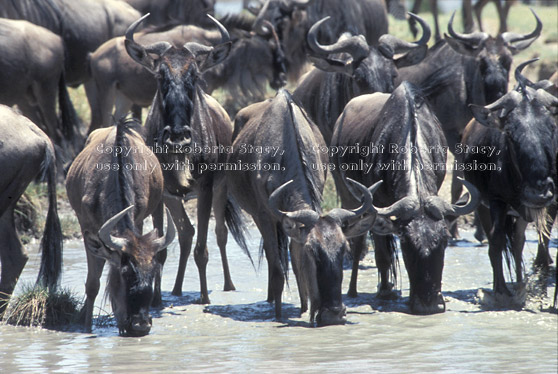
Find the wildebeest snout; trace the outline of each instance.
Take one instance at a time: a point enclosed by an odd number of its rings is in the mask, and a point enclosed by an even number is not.
[[[442,293],[439,291],[429,296],[425,301],[419,297],[411,297],[410,304],[411,312],[414,314],[422,314],[420,315],[441,313],[445,312],[446,308],[445,301]]]
[[[126,334],[130,336],[143,336],[149,334],[150,330],[152,326],[152,319],[150,315],[146,312],[140,312],[142,313],[135,314],[130,317],[128,325],[126,329]]]
[[[346,307],[343,303],[339,306],[333,307],[325,307],[321,309],[317,316],[316,321],[318,326],[337,325],[346,324]]]
[[[525,205],[535,208],[541,208],[548,205],[553,199],[555,192],[555,184],[552,177],[545,178],[547,179],[537,181],[535,185],[527,186],[524,190],[524,197]]]
[[[191,131],[190,127],[184,126],[166,126],[162,131],[162,139],[163,143],[173,148],[179,147],[184,147],[190,145],[192,140]]]

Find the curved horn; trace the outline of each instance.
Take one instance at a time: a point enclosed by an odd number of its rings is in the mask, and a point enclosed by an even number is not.
[[[167,221],[167,226],[166,233],[163,237],[156,239],[153,243],[155,246],[157,252],[167,248],[171,244],[175,237],[176,233],[176,229],[171,215],[169,209],[165,207],[166,211]]]
[[[327,214],[334,219],[338,220],[339,222],[343,222],[349,219],[358,217],[366,213],[372,213],[376,214],[376,210],[373,204],[373,193],[378,189],[380,185],[383,181],[377,182],[369,188],[367,188],[360,183],[349,178],[347,178],[357,189],[360,193],[362,197],[362,205],[358,208],[353,210],[343,209],[333,209]]]
[[[467,44],[476,48],[490,36],[486,33],[482,32],[478,32],[467,34],[460,34],[456,32],[453,27],[453,22],[456,11],[452,15],[448,24],[448,32],[451,37],[463,43]]]
[[[526,48],[535,40],[540,36],[543,26],[541,21],[533,9],[530,9],[536,20],[536,27],[531,33],[527,34],[521,34],[509,32],[503,33],[501,36],[503,40],[509,47],[513,48],[514,52],[517,51],[517,52]],[[517,45],[511,45],[517,43]],[[517,42],[524,42],[520,43]]]
[[[202,54],[207,54],[213,51],[214,47],[205,45],[195,42],[186,42],[183,47],[189,50],[192,54],[196,56]],[[214,22],[217,27],[219,31],[221,36],[221,40],[216,44],[216,46],[224,44],[230,42],[230,35],[226,28],[216,19],[212,15],[207,14],[207,16]]]
[[[524,62],[517,66],[514,75],[517,82],[522,91],[525,92],[525,86],[532,87],[534,86],[534,84],[522,74],[522,70],[528,65],[534,62],[539,60],[539,58],[535,58]]]
[[[137,28],[144,20],[150,16],[150,13],[148,13],[143,16],[131,24],[126,31],[125,36],[126,39],[135,42],[133,36]]]
[[[118,213],[106,221],[103,225],[99,230],[98,235],[101,241],[107,248],[121,252],[127,243],[127,240],[121,238],[117,238],[111,235],[112,231],[119,221],[135,207],[132,205]]]
[[[276,189],[270,196],[268,200],[270,209],[271,209],[272,213],[278,220],[282,221],[286,217],[292,219],[305,225],[309,226],[316,222],[319,217],[318,213],[312,210],[308,209],[300,210],[293,212],[283,212],[278,208],[279,202],[280,197],[289,185],[295,181],[291,179]]]
[[[352,56],[353,60],[359,60],[367,56],[369,52],[369,47],[365,39],[362,35],[347,37],[349,38],[340,37],[336,43],[327,46],[319,44],[317,40],[317,33],[320,26],[331,18],[329,15],[314,24],[309,31],[307,35],[307,41],[311,49],[317,54],[322,56],[336,53],[345,52],[349,53]]]
[[[466,180],[460,177],[457,178],[461,181],[468,191],[470,196],[468,202],[464,205],[460,205],[452,204],[453,211],[454,212],[448,215],[458,215],[456,216],[465,215],[471,213],[476,209],[479,204],[481,200],[480,192],[473,184]]]

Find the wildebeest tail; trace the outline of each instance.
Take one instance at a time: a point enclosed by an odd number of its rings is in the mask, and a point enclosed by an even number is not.
[[[40,268],[37,283],[45,286],[52,292],[56,290],[58,285],[62,269],[63,236],[57,209],[56,180],[56,161],[54,148],[50,140],[46,149],[45,156],[42,167],[43,171],[42,180],[46,179],[48,190],[48,198],[49,204],[43,237],[41,241],[40,248],[42,254]]]
[[[64,72],[59,79],[59,105],[61,116],[62,133],[65,139],[74,149],[74,155],[80,151],[84,144],[85,140],[80,131],[81,122],[70,98],[65,81]]]
[[[247,231],[242,214],[240,208],[232,198],[228,198],[225,209],[225,221],[227,226],[235,241],[239,245],[243,252],[247,255],[251,262],[254,267],[255,266],[247,245],[245,235]]]
[[[422,95],[427,99],[437,95],[441,92],[447,87],[451,85],[454,79],[452,76],[452,70],[445,68],[439,68],[432,73],[423,80],[420,84],[416,85]]]

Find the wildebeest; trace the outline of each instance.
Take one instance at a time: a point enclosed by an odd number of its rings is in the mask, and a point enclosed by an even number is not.
[[[63,72],[64,54],[64,47],[60,37],[44,28],[25,21],[4,19],[0,19],[0,103],[11,106],[17,104],[21,112],[44,130],[56,144],[60,145],[63,139],[73,140],[75,132],[79,131],[77,117],[67,91]],[[61,120],[59,124],[56,108],[57,96],[61,114]]]
[[[117,37],[106,42],[90,55],[90,67],[93,81],[87,85],[86,90],[92,113],[90,131],[108,125],[113,108],[116,102],[115,118],[128,112],[133,104],[144,108],[150,105],[157,89],[157,81],[151,73],[138,64],[127,54],[124,44],[124,37]],[[282,52],[275,41],[266,39],[243,30],[237,29],[231,32],[232,46],[230,54],[223,63],[206,70],[203,74],[204,90],[209,94],[218,87],[226,89],[230,95],[240,102],[244,103],[258,99],[263,99],[267,83],[276,88],[284,84],[284,72],[281,63]],[[206,45],[211,45],[220,41],[221,35],[218,30],[207,30],[194,26],[177,26],[166,31],[143,33],[136,36],[139,43],[150,44],[159,41],[166,41],[178,48],[188,42],[196,42]]]
[[[341,298],[342,266],[344,252],[349,249],[346,237],[364,232],[357,227],[360,216],[372,210],[372,195],[364,186],[355,183],[359,195],[363,195],[364,202],[361,207],[353,211],[337,209],[323,215],[320,204],[326,175],[327,153],[316,151],[326,145],[319,131],[295,102],[287,91],[281,89],[274,98],[247,107],[240,111],[235,120],[235,138],[232,152],[228,158],[227,182],[229,190],[243,209],[252,216],[263,238],[263,247],[268,263],[269,284],[268,291],[268,302],[275,302],[275,317],[281,320],[282,314],[281,298],[288,267],[287,245],[290,237],[291,260],[299,289],[302,314],[308,309],[307,299],[311,299],[310,320],[320,325],[345,323],[345,308]],[[270,152],[251,152],[246,150],[260,148]]]
[[[216,0],[123,0],[139,11],[144,15],[150,13],[151,17],[146,20],[149,24],[162,25],[173,23],[192,24],[205,24],[205,15],[209,14],[213,15]]]
[[[380,275],[379,297],[390,296],[392,285],[389,281],[390,266],[394,263],[395,249],[393,234],[399,235],[404,261],[410,281],[410,305],[412,313],[436,313],[445,311],[445,305],[442,295],[442,275],[445,251],[449,236],[446,217],[467,214],[473,211],[479,201],[473,187],[466,185],[471,194],[470,200],[465,205],[451,205],[437,195],[446,173],[447,144],[439,123],[428,103],[415,86],[404,81],[391,95],[378,93],[360,96],[350,101],[337,122],[332,140],[332,146],[343,147],[359,147],[331,157],[335,165],[334,176],[343,207],[351,207],[357,205],[354,196],[343,181],[344,175],[368,186],[383,179],[382,184],[374,195],[374,202],[378,215],[373,230],[376,262]],[[356,296],[356,284],[359,258],[365,244],[365,235],[353,245],[354,257],[353,270],[348,296]]]
[[[502,253],[509,248],[514,258],[517,281],[522,282],[522,253],[527,223],[536,220],[548,205],[552,204],[556,191],[556,175],[557,135],[556,123],[552,115],[558,111],[558,99],[542,89],[529,84],[521,74],[521,68],[535,60],[531,60],[518,66],[515,76],[518,83],[514,89],[492,104],[485,106],[470,106],[475,118],[470,122],[465,130],[462,142],[470,151],[464,154],[465,165],[477,164],[482,165],[495,164],[498,168],[465,170],[465,177],[479,189],[484,204],[479,207],[481,221],[489,239],[489,255],[493,271],[493,288],[495,293],[510,296],[511,293],[505,283],[502,265]],[[474,152],[477,146],[493,147],[498,151],[491,155]]]
[[[354,35],[364,35],[368,43],[376,44],[381,35],[388,34],[388,24],[387,11],[383,0],[347,0],[343,1],[333,0],[266,0],[259,11],[253,27],[255,31],[261,34],[266,34],[270,32],[264,21],[270,22],[276,29],[284,50],[287,62],[287,68],[290,80],[296,80],[302,72],[307,60],[307,55],[310,51],[306,42],[306,36],[311,26],[325,17],[331,16],[332,20],[327,27],[320,29],[317,36],[318,41],[323,44],[333,44],[343,32],[348,32]]]
[[[485,32],[477,32],[469,34],[461,34],[454,31],[453,26],[454,12],[448,25],[448,35],[429,50],[427,56],[421,63],[399,70],[399,80],[412,82],[418,86],[430,85],[435,86],[440,82],[441,88],[429,95],[428,99],[443,128],[450,149],[460,164],[462,153],[456,152],[463,130],[472,117],[468,104],[484,105],[496,101],[508,91],[509,72],[512,62],[512,56],[528,47],[540,35],[543,25],[533,10],[536,26],[532,32],[524,35],[510,32],[498,35],[495,39]],[[462,175],[460,170],[453,173],[452,198],[455,202],[461,191],[460,184],[455,182],[456,177]]]
[[[76,86],[89,80],[87,54],[93,51],[106,40],[119,35],[123,35],[128,25],[140,16],[139,12],[122,1],[108,0],[0,0],[0,17],[15,19],[22,19],[46,28],[62,37],[66,51],[65,66],[66,80],[69,85]]]
[[[203,91],[200,81],[204,71],[221,62],[227,57],[232,45],[227,30],[216,20],[212,18],[220,30],[221,40],[214,46],[207,46],[194,42],[190,42],[179,48],[163,41],[144,46],[134,41],[133,34],[145,16],[130,26],[126,33],[125,45],[129,54],[135,61],[149,70],[157,79],[157,91],[143,129],[143,135],[148,145],[158,148],[157,156],[164,168],[163,173],[165,181],[165,202],[177,225],[181,250],[177,277],[172,293],[179,296],[182,292],[182,286],[186,264],[191,248],[194,230],[182,204],[182,200],[197,197],[197,225],[198,233],[194,253],[194,258],[199,271],[201,294],[201,303],[209,303],[206,275],[208,252],[206,246],[210,213],[212,205],[216,223],[215,231],[223,265],[225,280],[225,290],[234,290],[226,256],[227,229],[225,220],[234,237],[239,240],[242,247],[247,248],[240,239],[241,235],[238,212],[232,202],[228,201],[224,174],[215,168],[226,160],[226,154],[231,146],[232,126],[227,114],[217,101]]]
[[[163,177],[161,168],[157,158],[138,132],[138,124],[133,121],[120,120],[116,126],[96,130],[89,136],[85,147],[72,163],[67,175],[66,186],[69,201],[77,216],[81,229],[86,250],[88,270],[86,284],[86,300],[84,308],[85,329],[91,331],[94,302],[99,290],[102,271],[106,260],[110,265],[108,292],[120,333],[136,336],[148,334],[152,324],[149,312],[153,296],[153,281],[161,267],[155,255],[171,243],[175,235],[175,228],[167,211],[167,232],[162,238],[156,229],[146,235],[142,234],[143,222],[148,216],[162,212]]]
[[[395,88],[394,82],[397,75],[398,68],[418,63],[425,57],[427,50],[427,43],[430,37],[430,29],[426,23],[415,15],[410,16],[418,18],[423,30],[423,34],[420,40],[411,43],[403,41],[389,34],[382,35],[376,45],[369,45],[363,35],[354,36],[342,35],[337,42],[331,45],[321,45],[317,40],[318,29],[325,27],[328,17],[317,22],[309,31],[307,39],[317,67],[308,72],[300,81],[293,95],[301,104],[311,118],[320,129],[327,145],[330,144],[335,122],[348,102],[354,97],[375,92],[389,93]],[[338,55],[344,52],[349,55],[349,59],[343,59]],[[393,56],[402,55],[398,59]]]
[[[2,174],[0,181],[0,254],[1,271],[0,286],[0,318],[4,312],[9,298],[26,263],[28,258],[24,248],[17,234],[14,221],[14,211],[17,202],[27,187],[40,173],[46,179],[48,186],[48,210],[43,237],[40,246],[42,255],[38,282],[48,287],[52,291],[56,291],[62,266],[62,234],[57,209],[55,156],[53,144],[45,134],[36,125],[7,106],[0,105],[0,163]]]

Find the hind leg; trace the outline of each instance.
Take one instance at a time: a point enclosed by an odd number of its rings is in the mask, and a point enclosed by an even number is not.
[[[220,252],[224,277],[224,291],[231,291],[236,290],[231,278],[226,249],[228,232],[225,222],[225,217],[227,202],[227,191],[225,183],[223,183],[215,189],[213,203],[213,208],[215,219],[215,231],[217,242]]]
[[[2,238],[2,242],[0,245],[0,262],[1,266],[0,287],[0,319],[1,319],[11,295],[15,287],[19,277],[28,259],[28,257],[22,244],[17,235],[13,214],[14,205],[5,211],[0,218],[0,238]]]
[[[362,256],[366,249],[366,234],[358,237],[351,239],[351,246],[353,259],[352,264],[352,268],[351,277],[349,285],[349,289],[347,295],[350,297],[358,297],[357,286],[357,280],[360,260]]]
[[[377,297],[382,298],[394,298],[393,288],[394,284],[390,280],[390,275],[395,280],[396,274],[391,274],[395,269],[395,249],[393,246],[393,235],[388,235],[384,236],[374,234],[375,259],[379,274],[380,282]]]

